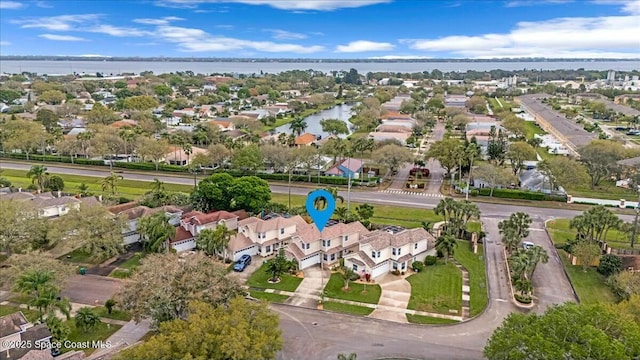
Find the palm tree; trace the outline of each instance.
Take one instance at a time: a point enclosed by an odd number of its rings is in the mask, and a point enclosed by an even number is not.
[[[164,182],[160,181],[158,178],[154,178],[151,188],[151,192],[154,193],[159,193],[164,192],[165,188],[164,186]]]
[[[547,263],[549,260],[549,256],[546,250],[540,246],[535,246],[527,250],[527,252],[531,259],[532,265],[530,272],[530,278],[532,278],[536,268],[539,263]]]
[[[157,252],[167,250],[163,246],[169,238],[175,237],[176,233],[176,227],[175,227],[169,223],[169,219],[164,212],[159,212],[152,215],[141,218],[138,224],[138,231],[140,234],[143,245],[146,251]]]
[[[94,312],[92,308],[87,307],[83,307],[78,310],[75,317],[75,322],[76,326],[82,329],[86,333],[90,329],[98,325],[101,321],[98,315]]]
[[[38,297],[41,289],[43,286],[49,284],[53,280],[54,276],[53,272],[48,270],[39,269],[23,272],[16,280],[13,289],[18,292],[29,295],[33,297]]]
[[[182,148],[185,153],[187,156],[187,164],[189,164],[190,160],[190,156],[193,152],[193,148],[191,144],[187,142],[186,142],[182,144]]]
[[[85,157],[89,157],[88,151],[90,144],[91,139],[94,137],[94,133],[90,131],[85,131],[78,134],[77,138],[80,142],[81,147],[83,154]]]
[[[43,319],[43,313],[45,312],[49,314],[48,316],[55,316],[56,309],[66,316],[68,320],[70,317],[70,312],[72,308],[69,299],[60,296],[60,289],[52,285],[44,285],[40,291],[38,296],[31,301],[30,304],[37,307],[39,310],[41,322]]]
[[[299,137],[306,130],[307,126],[307,125],[306,121],[302,118],[296,117],[289,125],[290,130]]]
[[[357,354],[355,353],[345,354],[341,353],[337,355],[337,360],[356,360],[357,358]]]
[[[67,339],[70,333],[70,329],[62,322],[62,320],[57,317],[53,316],[48,316],[45,320],[45,322],[52,335],[53,340],[57,342],[62,342]]]
[[[117,194],[117,185],[119,181],[124,179],[124,177],[113,172],[111,172],[109,176],[105,177],[102,182],[102,190],[106,192],[110,192],[113,196]]]
[[[200,247],[207,255],[222,254],[224,260],[227,258],[227,253],[228,245],[232,232],[224,224],[220,224],[214,229],[203,229],[196,238],[196,243],[199,249]]]
[[[512,278],[517,279],[521,279],[530,280],[529,273],[532,267],[532,260],[527,251],[523,250],[519,250],[512,254],[508,259],[510,270],[512,274]]]
[[[447,233],[437,238],[435,248],[439,251],[445,254],[445,263],[447,263],[447,259],[454,254],[455,247],[457,246],[457,241],[456,237],[448,233]]]
[[[434,209],[435,215],[442,215],[444,220],[445,226],[450,222],[453,217],[453,214],[457,211],[459,207],[459,203],[452,198],[448,197],[441,200]]]
[[[127,162],[129,162],[128,144],[136,138],[136,133],[131,129],[129,127],[125,127],[125,128],[120,129],[119,134],[118,132],[119,137],[123,140],[124,144],[124,152],[127,157]]]
[[[43,191],[48,185],[49,179],[49,174],[46,167],[42,165],[33,165],[27,173],[26,176],[32,180],[32,184],[37,184],[39,190]]]
[[[339,220],[337,221],[344,222],[349,216],[349,212],[347,208],[343,206],[339,207],[337,207],[334,212],[334,216]]]
[[[344,266],[341,269],[340,273],[342,278],[344,282],[344,286],[343,290],[348,290],[349,288],[349,282],[350,282],[352,278],[356,276],[356,273],[351,268]]]
[[[342,197],[339,193],[339,189],[336,187],[331,187],[323,189],[327,191],[333,196],[334,200],[340,200],[341,203],[344,203],[344,197]],[[315,201],[314,205],[316,209],[320,209],[324,208],[327,204],[327,199],[321,198],[323,197],[317,197]]]
[[[284,254],[284,249],[280,247],[278,254],[271,260],[267,263],[267,272],[273,276],[269,280],[276,282],[279,281],[282,274],[289,270],[290,262],[286,258]]]
[[[356,139],[352,143],[352,148],[355,152],[359,152],[362,158],[364,157],[364,153],[368,151],[373,151],[375,147],[375,143],[373,139],[361,137]],[[364,165],[361,169],[360,179],[362,182],[363,176]]]

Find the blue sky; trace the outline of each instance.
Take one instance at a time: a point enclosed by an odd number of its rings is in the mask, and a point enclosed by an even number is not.
[[[640,0],[512,0],[508,1],[470,0],[227,0],[154,0],[130,1],[0,0],[0,55],[66,55],[277,58],[490,58],[511,57],[640,58]]]

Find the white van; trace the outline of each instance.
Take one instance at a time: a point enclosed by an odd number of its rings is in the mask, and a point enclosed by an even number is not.
[[[536,246],[533,242],[523,241],[522,243],[522,247],[526,250],[532,248]]]

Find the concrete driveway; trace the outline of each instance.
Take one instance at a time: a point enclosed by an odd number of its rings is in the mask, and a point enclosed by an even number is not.
[[[327,270],[321,270],[320,266],[314,266],[303,270],[304,276],[303,280],[296,290],[296,294],[288,299],[286,303],[291,305],[312,308],[316,308],[317,304],[315,300],[310,296],[316,296],[320,297],[323,291],[323,287],[329,279],[331,273]]]
[[[241,283],[241,284],[245,284],[248,280],[251,275],[261,266],[266,259],[259,256],[253,256],[250,264],[241,272],[237,272],[232,270],[228,275],[229,278],[235,279]]]
[[[71,302],[90,305],[102,304],[120,290],[123,284],[122,280],[118,279],[94,275],[74,275],[68,279],[61,295],[69,298]]]
[[[403,278],[390,274],[385,274],[378,282],[381,288],[381,295],[378,304],[379,306],[368,316],[370,317],[385,320],[407,323],[408,322],[404,312],[394,311],[391,309],[406,309],[411,295],[411,284]]]

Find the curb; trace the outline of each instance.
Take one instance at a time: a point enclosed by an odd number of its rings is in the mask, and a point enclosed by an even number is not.
[[[560,261],[561,263],[563,272],[567,279],[570,284],[572,291],[574,297],[577,303],[580,303],[580,299],[570,278],[564,264],[560,258],[560,256],[556,248],[548,229],[547,224],[549,221],[553,221],[555,219],[547,219],[549,220],[545,220],[544,224],[545,232],[548,238],[548,239],[552,246],[553,250]]]
[[[519,308],[528,310],[534,308],[535,304],[533,300],[533,296],[530,304],[525,304],[518,301],[515,297],[514,291],[511,278],[510,270],[508,262],[508,259],[506,255],[506,249],[503,248],[503,255],[507,272],[509,286],[511,295],[511,299],[514,304],[515,305]]]

